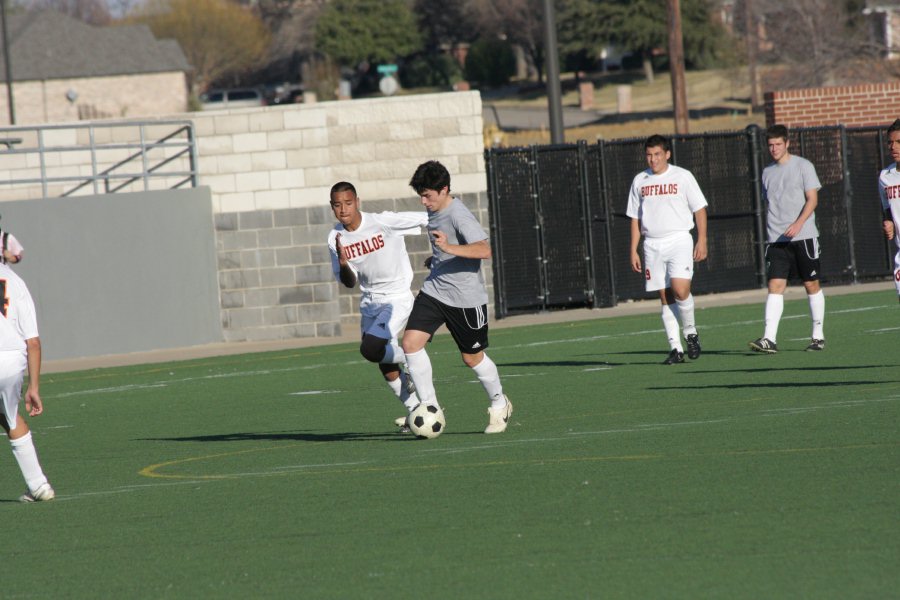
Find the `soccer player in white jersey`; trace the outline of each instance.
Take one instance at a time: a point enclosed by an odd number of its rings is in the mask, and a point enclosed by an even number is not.
[[[31,417],[43,413],[43,404],[39,393],[41,360],[41,349],[34,304],[24,281],[5,264],[0,264],[0,297],[5,301],[0,306],[0,396],[3,406],[2,425],[10,440],[12,451],[27,485],[26,493],[18,499],[23,502],[48,501],[55,497],[55,493],[40,465],[33,442],[30,430],[19,409],[24,374],[27,368],[29,380],[25,396],[25,408]]]
[[[389,387],[410,412],[420,402],[401,365],[407,361],[398,341],[413,305],[414,298],[410,289],[413,275],[403,236],[420,234],[428,219],[426,212],[392,212],[372,213],[362,212],[355,187],[350,182],[338,182],[331,188],[330,205],[338,222],[329,234],[327,241],[331,256],[333,273],[337,281],[351,289],[358,284],[361,292],[360,305],[362,339],[359,352],[368,360],[377,363]],[[396,423],[402,427],[406,424],[404,416]]]
[[[776,336],[783,310],[785,289],[790,278],[800,277],[808,296],[812,326],[811,341],[806,351],[823,351],[825,346],[824,329],[825,298],[819,281],[820,265],[820,249],[814,211],[818,203],[818,191],[821,186],[814,167],[806,158],[790,154],[787,128],[782,125],[774,125],[766,130],[767,145],[773,162],[762,171],[762,183],[767,205],[767,243],[765,251],[768,291],[765,308],[765,327],[763,336],[749,343],[750,348],[757,352],[773,354],[777,352]]]
[[[894,240],[898,251],[895,255],[893,276],[898,293],[900,299],[900,173],[898,169],[900,165],[900,119],[896,119],[887,131],[888,139],[888,150],[894,162],[879,173],[878,188],[884,214],[883,221],[883,230],[888,240]]]
[[[424,347],[439,327],[445,325],[456,343],[464,363],[474,371],[491,401],[488,410],[489,422],[484,432],[488,434],[500,433],[506,430],[513,406],[504,393],[496,364],[484,353],[488,345],[487,294],[481,269],[481,261],[492,257],[488,237],[478,221],[461,200],[450,194],[450,174],[440,162],[428,161],[418,166],[410,182],[428,212],[428,227],[432,248],[430,272],[418,294],[403,337],[402,345],[407,357],[407,364],[422,403],[439,407],[433,382],[432,364]]]
[[[645,142],[645,153],[648,169],[638,174],[631,185],[626,213],[631,219],[630,261],[633,270],[644,275],[646,291],[658,291],[662,306],[662,319],[671,350],[662,364],[670,365],[684,362],[684,350],[679,333],[679,320],[686,340],[688,358],[699,359],[701,347],[695,321],[694,301],[691,291],[694,263],[707,258],[707,202],[691,172],[668,162],[671,157],[669,141],[661,135],[652,135]],[[643,265],[637,249],[642,235],[644,239],[644,260]],[[697,239],[695,244],[690,233],[696,221]]]

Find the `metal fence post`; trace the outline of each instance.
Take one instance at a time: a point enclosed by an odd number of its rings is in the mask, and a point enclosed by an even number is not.
[[[851,274],[853,283],[858,283],[858,269],[856,255],[853,222],[852,215],[853,209],[853,190],[850,184],[850,172],[848,154],[849,146],[847,133],[845,125],[840,125],[841,162],[843,185],[844,207],[847,223],[847,240],[849,253]]]
[[[504,318],[508,312],[503,283],[505,270],[502,253],[503,244],[501,242],[501,236],[499,200],[496,196],[498,188],[496,180],[496,170],[493,164],[493,153],[492,149],[486,149],[484,153],[488,188],[488,199],[490,219],[491,246],[492,258],[492,268],[494,276],[494,286],[497,317]]]
[[[766,234],[764,224],[764,205],[762,197],[759,136],[760,128],[756,125],[751,125],[746,128],[749,139],[750,164],[751,168],[751,185],[753,200],[753,209],[757,247],[757,265],[758,283],[760,287],[766,287],[765,254]]]
[[[579,198],[581,206],[582,222],[582,229],[585,241],[586,254],[584,260],[587,265],[586,272],[585,291],[590,305],[596,305],[593,260],[591,253],[593,247],[588,177],[587,142],[580,139],[577,143],[577,152],[579,167],[579,175],[580,183]]]

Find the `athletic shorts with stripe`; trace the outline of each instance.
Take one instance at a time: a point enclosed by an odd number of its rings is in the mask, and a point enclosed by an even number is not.
[[[465,308],[454,307],[446,304],[420,291],[417,295],[405,329],[420,331],[433,335],[441,325],[445,325],[462,353],[467,354],[476,354],[488,348],[488,336],[487,305]]]
[[[789,279],[798,277],[803,281],[819,281],[820,265],[820,249],[817,237],[788,242],[780,242],[767,244],[765,254],[767,279]]]

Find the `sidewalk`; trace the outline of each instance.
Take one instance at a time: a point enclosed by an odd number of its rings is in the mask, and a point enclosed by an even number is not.
[[[301,338],[260,342],[225,342],[190,347],[52,361],[44,361],[41,373],[53,373],[100,368],[195,359],[200,358],[292,349],[359,342],[359,333],[354,329],[338,337],[316,338]],[[514,316],[492,321],[489,327],[496,329],[536,324],[557,323],[645,314],[659,313],[659,301],[653,300],[624,302],[615,307],[596,309],[575,309]],[[760,304],[760,320],[767,292],[764,288],[718,294],[695,296],[695,304],[698,309],[745,304]],[[886,297],[895,302],[895,287],[891,281],[878,282],[825,288],[826,296],[830,296],[877,291],[883,291]],[[793,285],[786,290],[785,297],[789,300],[801,299],[805,294],[801,285]]]

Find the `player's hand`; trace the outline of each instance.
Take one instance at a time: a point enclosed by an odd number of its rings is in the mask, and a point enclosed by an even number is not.
[[[25,398],[25,407],[30,416],[36,416],[42,413],[43,409],[42,401],[38,392],[30,388],[26,391]]]
[[[892,240],[895,234],[893,221],[883,221],[883,229],[887,239]]]
[[[443,252],[447,252],[446,248],[448,247],[447,236],[445,233],[439,230],[430,231],[434,245]]]
[[[638,273],[642,273],[643,271],[640,258],[637,252],[632,252],[630,260],[632,269],[633,271]]]
[[[335,244],[336,252],[338,256],[339,260],[339,264],[342,266],[347,264],[349,259],[348,258],[346,250],[341,243],[341,234],[337,233],[335,239]]]
[[[693,254],[693,260],[697,262],[702,261],[706,259],[708,255],[707,244],[706,240],[699,240],[695,246]]]
[[[424,263],[424,267],[430,269],[433,259],[433,255],[429,255],[425,260]]]
[[[791,239],[795,237],[799,232],[802,227],[802,224],[798,224],[797,222],[793,222],[784,233],[784,236]]]

